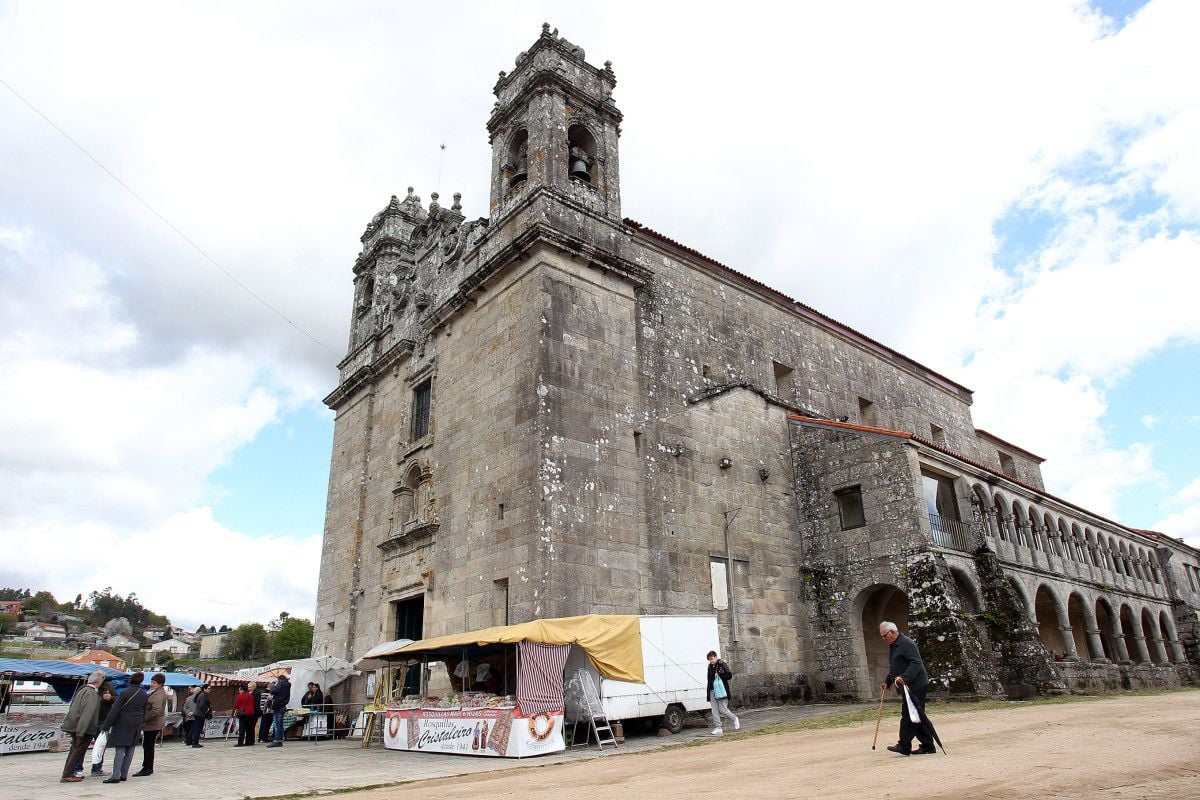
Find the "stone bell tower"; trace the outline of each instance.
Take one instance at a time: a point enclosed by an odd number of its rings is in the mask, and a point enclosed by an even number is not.
[[[608,61],[602,69],[586,63],[583,49],[562,38],[545,23],[540,36],[532,47],[518,55],[512,73],[501,72],[494,89],[497,100],[487,125],[493,150],[490,199],[490,209],[493,220],[504,216],[543,189],[613,221],[621,220],[618,153],[621,116],[611,97],[617,81]]]

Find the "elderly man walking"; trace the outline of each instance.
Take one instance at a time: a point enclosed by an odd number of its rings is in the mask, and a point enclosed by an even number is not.
[[[887,750],[904,755],[916,755],[937,754],[928,724],[924,724],[928,682],[928,676],[918,648],[913,640],[900,632],[894,623],[885,620],[879,627],[879,635],[889,644],[889,672],[882,687],[885,690],[893,685],[903,700],[903,687],[907,687],[909,696],[919,715],[921,723],[912,723],[906,703],[902,709],[898,744],[887,746]],[[920,746],[916,751],[912,749],[911,744],[914,737],[918,739]]]
[[[100,699],[98,689],[105,679],[105,672],[98,670],[90,674],[85,685],[76,691],[62,725],[62,729],[71,735],[72,743],[66,759],[61,782],[78,782],[84,779],[75,775],[76,765],[81,763],[84,755],[96,732],[99,720]]]

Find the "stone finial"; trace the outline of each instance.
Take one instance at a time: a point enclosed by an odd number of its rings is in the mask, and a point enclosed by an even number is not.
[[[457,192],[453,194],[453,202],[451,210],[457,212],[461,212],[462,207],[461,204],[461,193]]]
[[[542,35],[550,35],[550,25],[547,21],[542,24]]]
[[[438,207],[438,203],[439,193],[434,192],[430,195],[431,197],[430,208],[434,208]]]
[[[504,70],[500,70],[499,73],[499,79],[503,80],[507,75],[507,72]]]

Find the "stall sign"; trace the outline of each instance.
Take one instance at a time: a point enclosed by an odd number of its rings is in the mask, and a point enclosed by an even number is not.
[[[57,726],[35,725],[22,725],[0,724],[0,754],[49,750],[53,741],[69,739],[69,735],[64,732]]]
[[[563,738],[563,715],[562,711],[526,716],[514,708],[502,709],[478,708],[474,709],[391,709],[387,711],[384,726],[384,745],[390,749],[499,757],[524,757],[565,750]]]
[[[205,720],[203,734],[204,738],[213,739],[223,739],[237,736],[239,727],[237,718],[230,716],[216,716]]]

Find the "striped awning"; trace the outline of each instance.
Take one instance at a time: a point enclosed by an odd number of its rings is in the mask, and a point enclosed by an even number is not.
[[[519,679],[517,691],[517,704],[526,716],[555,711],[562,711],[564,707],[563,690],[563,672],[571,645],[553,645],[540,643],[520,642],[519,647]]]

